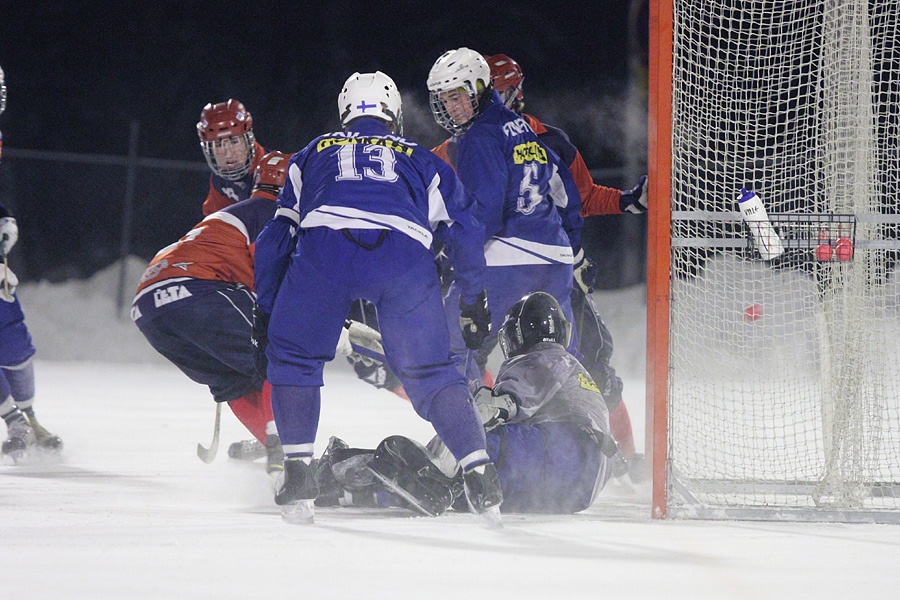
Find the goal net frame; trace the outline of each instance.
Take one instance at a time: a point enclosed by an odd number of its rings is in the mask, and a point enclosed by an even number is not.
[[[857,410],[840,406],[823,382],[816,419],[820,475],[798,474],[711,477],[691,474],[676,436],[683,429],[679,364],[673,330],[683,318],[678,300],[679,288],[694,285],[690,277],[683,277],[677,266],[681,252],[700,247],[704,256],[724,257],[731,272],[746,285],[762,272],[804,273],[810,281],[811,302],[831,306],[860,297],[859,289],[878,295],[882,290],[871,284],[872,274],[900,257],[900,209],[880,209],[818,199],[804,206],[802,199],[786,211],[779,210],[778,181],[767,181],[762,199],[769,207],[768,221],[781,238],[783,250],[773,261],[759,254],[750,222],[739,211],[740,184],[711,211],[701,202],[680,202],[679,169],[686,169],[677,157],[679,140],[673,140],[680,121],[692,108],[680,92],[676,69],[683,35],[711,35],[710,30],[686,32],[684,14],[689,6],[707,5],[689,0],[654,0],[650,1],[648,85],[648,167],[650,206],[648,216],[646,436],[652,467],[652,516],[659,519],[678,518],[900,523],[900,455],[876,475],[860,462],[873,460],[871,451],[862,459],[853,442],[845,440],[841,412]],[[874,170],[886,168],[872,157],[883,150],[862,144],[857,147],[839,131],[834,148],[857,172],[844,178],[841,163],[831,169],[854,185],[881,187],[871,196],[889,196]],[[838,369],[831,363],[840,360],[836,329],[858,327],[832,321],[849,318],[842,307],[824,316],[824,309],[817,312],[819,339],[813,355],[821,373]],[[865,70],[885,67],[886,63],[872,60],[872,48],[860,43],[858,56],[850,57],[863,76],[852,93],[867,94],[866,87],[875,88]],[[867,12],[868,0],[808,0],[809,7]],[[710,20],[714,28],[747,7],[786,5],[777,0],[745,0],[743,9]],[[740,327],[751,327],[754,320],[774,318],[755,305],[747,308]],[[897,443],[899,425],[892,424],[883,451],[900,454]],[[900,74],[891,76],[889,93],[900,102]],[[886,65],[900,73],[900,42]],[[883,12],[900,28],[900,9],[882,8]],[[733,157],[711,153],[708,158],[720,162],[726,172]],[[740,43],[734,43],[715,58],[733,51],[737,61],[742,61]],[[750,187],[770,175],[764,167],[756,169],[757,181],[745,181]],[[886,131],[896,134],[900,120],[893,112]],[[844,429],[873,427],[868,421],[861,425],[851,417]],[[744,35],[754,30],[754,23],[741,22],[738,26]],[[885,389],[900,392],[900,382],[892,378]],[[721,494],[734,494],[735,500],[717,501]],[[900,167],[900,159],[893,157],[890,164]],[[884,303],[879,301],[876,309],[884,313]],[[784,496],[804,498],[782,502]],[[711,396],[710,404],[724,400]],[[772,14],[761,17],[771,24]]]

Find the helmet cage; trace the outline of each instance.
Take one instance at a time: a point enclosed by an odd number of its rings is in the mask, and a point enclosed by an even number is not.
[[[207,104],[202,110],[200,120],[197,124],[197,130],[203,152],[209,167],[213,173],[227,180],[238,180],[246,176],[253,169],[255,154],[255,138],[252,128],[252,116],[241,103],[232,98],[225,102],[214,104]],[[236,152],[241,157],[239,161],[230,161],[230,165],[220,165],[215,155]]]
[[[201,140],[201,146],[209,168],[217,175],[227,180],[235,181],[245,177],[250,171],[253,165],[255,150],[255,139],[252,129],[241,134],[212,141]],[[233,167],[220,166],[216,158],[217,153],[222,154],[230,147],[240,143],[241,147],[238,151],[243,153],[244,159]]]
[[[433,65],[428,77],[427,84],[430,94],[430,106],[434,119],[443,128],[456,136],[465,132],[488,104],[483,100],[491,88],[490,69],[481,55],[467,48],[460,48],[443,53]],[[457,122],[448,111],[442,96],[455,91],[467,95],[473,115],[462,123]]]

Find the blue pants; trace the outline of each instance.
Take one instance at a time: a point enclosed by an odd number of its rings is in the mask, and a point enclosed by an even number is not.
[[[545,291],[556,298],[570,323],[574,322],[570,295],[573,283],[572,265],[528,265],[488,267],[486,271],[486,289],[489,308],[491,312],[491,333],[481,348],[476,353],[468,374],[470,379],[480,379],[483,374],[474,369],[476,364],[482,367],[486,364],[488,356],[497,343],[499,330],[513,304],[529,293],[536,291]],[[450,287],[444,301],[448,328],[451,333],[451,351],[464,362],[467,352],[459,325],[459,285],[455,282]],[[572,341],[568,349],[574,356],[581,358],[577,351],[577,335],[573,329]]]
[[[273,386],[273,406],[283,442],[309,444],[314,436],[316,423],[283,423],[278,420],[281,400],[306,398],[313,404],[317,399],[305,393],[283,393],[279,386],[305,388],[321,386],[324,364],[334,358],[337,342],[352,302],[362,297],[375,305],[386,361],[403,384],[417,414],[433,423],[456,458],[483,448],[483,436],[475,410],[467,400],[466,381],[459,372],[449,349],[449,339],[440,292],[440,284],[431,251],[402,233],[377,230],[348,230],[348,234],[322,227],[301,230],[296,249],[276,298],[268,329],[268,380]],[[313,420],[317,410],[298,410],[295,414],[311,415],[307,420]]]
[[[601,452],[596,440],[587,430],[570,423],[544,423],[533,425],[521,423],[511,423],[497,427],[487,433],[488,454],[497,466],[504,498],[501,508],[503,512],[554,513],[573,513],[589,508],[596,483],[601,470],[608,472],[607,459]]]
[[[24,322],[24,315],[16,295],[13,303],[0,300],[0,367],[13,367],[23,363],[36,353],[29,333]]]
[[[251,392],[261,390],[264,380],[256,371],[253,349],[251,342],[253,296],[248,289],[223,282],[220,290],[180,301],[178,305],[152,319],[140,319],[137,323],[140,330],[153,347],[195,382],[208,386],[216,402],[226,402],[240,398]]]

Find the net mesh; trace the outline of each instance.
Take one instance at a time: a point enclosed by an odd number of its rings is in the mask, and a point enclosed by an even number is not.
[[[675,0],[672,117],[672,223],[669,409],[669,506],[739,507],[899,511],[900,507],[900,280],[897,267],[900,241],[900,3],[892,1]],[[757,192],[786,248],[776,259],[763,260],[737,207],[742,187]]]

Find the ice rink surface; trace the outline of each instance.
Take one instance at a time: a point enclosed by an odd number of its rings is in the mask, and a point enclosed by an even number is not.
[[[648,485],[630,490],[612,482],[588,511],[572,516],[506,516],[504,530],[488,530],[474,515],[454,513],[433,519],[402,510],[318,509],[314,526],[284,524],[272,499],[272,484],[261,463],[241,464],[227,458],[227,444],[246,437],[230,411],[224,410],[219,457],[207,466],[196,457],[196,444],[211,442],[215,410],[207,391],[140,346],[142,341],[131,324],[91,313],[110,310],[108,272],[99,280],[73,286],[31,286],[20,294],[41,358],[36,364],[39,418],[67,444],[61,460],[29,465],[0,465],[0,547],[5,561],[0,578],[0,599],[119,598],[613,598],[768,599],[889,597],[900,587],[900,529],[897,525],[675,521],[651,520]],[[347,366],[335,362],[326,372],[317,455],[333,434],[356,446],[372,446],[389,434],[404,434],[424,442],[434,433],[402,399],[359,382]],[[626,394],[639,447],[643,444],[643,381],[631,358],[642,351],[642,323],[629,322],[629,310],[641,310],[641,289],[597,296],[618,345],[614,363],[626,377]],[[77,323],[91,317],[96,324],[89,333]]]

